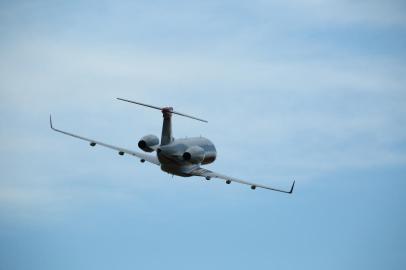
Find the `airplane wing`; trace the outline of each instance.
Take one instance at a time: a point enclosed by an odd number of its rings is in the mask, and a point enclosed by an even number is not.
[[[283,190],[278,189],[259,184],[249,182],[231,177],[214,172],[203,168],[197,168],[190,173],[195,176],[200,176],[205,177],[208,181],[212,178],[217,178],[221,179],[226,180],[226,183],[229,184],[232,182],[234,182],[251,186],[251,189],[260,188],[262,188],[279,192],[291,194],[293,191],[295,183],[295,181],[293,181],[293,183],[289,191]]]
[[[83,140],[90,142],[91,147],[92,146],[99,145],[118,151],[119,154],[122,155],[125,153],[139,158],[142,162],[147,161],[151,163],[155,164],[159,166],[161,164],[160,163],[157,157],[150,155],[130,150],[124,148],[118,147],[101,142],[91,139],[87,138],[58,129],[54,127],[53,128],[52,119],[50,115],[50,126],[54,131],[58,132]]]

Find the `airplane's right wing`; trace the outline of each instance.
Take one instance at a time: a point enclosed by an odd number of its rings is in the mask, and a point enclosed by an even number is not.
[[[53,128],[52,119],[50,115],[50,126],[54,131],[77,138],[83,140],[90,142],[91,147],[92,146],[99,145],[118,151],[119,154],[122,155],[125,153],[137,157],[142,161],[147,161],[151,163],[155,164],[159,166],[161,164],[160,163],[157,157],[155,156],[150,155],[134,151],[119,147],[111,145],[91,139],[87,138],[71,133],[61,130],[58,129],[54,127]]]

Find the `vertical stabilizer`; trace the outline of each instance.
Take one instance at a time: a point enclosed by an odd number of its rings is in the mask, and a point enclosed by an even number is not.
[[[171,118],[173,114],[177,114],[178,115],[196,120],[207,123],[207,120],[202,119],[186,114],[175,111],[174,111],[172,107],[159,107],[139,102],[120,98],[116,98],[119,100],[139,105],[159,110],[163,113],[163,119],[164,117],[163,123],[161,139],[161,145],[165,145],[169,144],[174,140],[172,135],[172,131]]]
[[[162,108],[163,118],[163,122],[161,140],[161,145],[165,145],[169,144],[173,141],[172,130],[172,125],[171,120],[173,108],[171,107],[164,107],[166,108]]]

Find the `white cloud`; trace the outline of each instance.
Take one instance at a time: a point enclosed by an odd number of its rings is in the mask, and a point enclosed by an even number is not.
[[[29,42],[8,52],[0,69],[7,75],[2,82],[3,88],[3,102],[9,109],[18,108],[26,112],[36,110],[45,115],[50,111],[62,111],[68,113],[78,107],[83,112],[96,110],[92,117],[93,123],[99,116],[112,114],[115,104],[113,99],[116,95],[143,100],[155,100],[159,103],[171,96],[180,107],[186,103],[188,110],[194,110],[193,106],[201,106],[207,117],[215,118],[218,110],[207,110],[207,104],[211,107],[226,106],[230,112],[224,111],[218,118],[226,122],[234,114],[239,114],[246,122],[257,115],[262,105],[265,109],[269,103],[269,114],[263,120],[251,121],[250,130],[244,132],[253,136],[258,130],[262,133],[257,137],[270,136],[280,143],[291,135],[304,132],[308,136],[323,136],[333,144],[349,137],[356,135],[353,139],[361,139],[357,134],[381,134],[377,140],[389,142],[402,139],[402,128],[390,121],[394,116],[399,117],[405,113],[402,100],[404,79],[398,75],[403,73],[403,64],[385,59],[361,59],[341,60],[337,58],[325,60],[321,59],[301,59],[281,61],[259,61],[246,55],[232,56],[225,54],[219,62],[218,54],[167,53],[139,50],[122,51],[118,50],[109,51],[98,48],[91,48],[78,44],[60,44],[44,40],[40,42]],[[193,96],[192,91],[203,91],[196,102],[186,101]],[[253,106],[253,112],[238,111],[241,103],[245,106]],[[242,100],[248,92],[255,96]],[[150,114],[150,122],[158,119]],[[386,135],[379,130],[393,132]],[[106,121],[103,127],[108,128],[110,124]],[[363,112],[356,109],[361,104]],[[272,116],[271,128],[268,120]],[[238,106],[231,106],[235,101]],[[110,122],[115,117],[109,116]]]
[[[83,174],[86,168],[72,153],[88,151],[85,145],[80,150],[52,136],[48,126],[48,112],[54,112],[58,126],[117,144],[136,144],[137,138],[151,131],[159,133],[161,117],[155,113],[138,109],[113,101],[116,96],[132,98],[149,103],[178,106],[187,113],[197,114],[209,120],[209,125],[205,126],[175,118],[175,136],[206,134],[218,145],[219,161],[211,167],[229,175],[248,177],[252,180],[277,177],[305,179],[334,170],[361,169],[405,163],[404,149],[397,148],[405,139],[405,64],[395,51],[392,55],[361,54],[340,50],[340,44],[326,44],[308,40],[300,36],[292,39],[288,37],[303,23],[303,29],[321,25],[366,24],[390,26],[404,24],[403,7],[391,2],[295,1],[269,5],[265,3],[255,5],[245,13],[214,14],[212,24],[199,26],[205,34],[194,43],[188,39],[200,35],[180,29],[172,36],[181,49],[167,48],[163,42],[149,49],[148,44],[161,41],[158,37],[143,36],[148,42],[113,40],[108,43],[86,40],[81,36],[76,39],[70,35],[49,35],[46,31],[26,36],[22,34],[5,41],[0,52],[0,94],[3,116],[0,134],[3,164],[2,175],[16,175],[22,182],[47,174],[39,167],[30,171],[17,162],[22,156],[46,164],[48,159],[60,160],[69,169],[81,165],[71,173]],[[24,208],[55,204],[67,204],[71,199],[90,200],[106,196],[121,199],[122,191],[110,194],[86,192],[74,195],[64,189],[54,192],[57,188],[41,178],[45,185],[37,188],[10,185],[3,178],[0,196],[0,204]],[[207,5],[197,21],[190,20],[198,10],[193,8],[172,26],[180,22],[200,25],[212,7]],[[160,12],[165,17],[157,20],[151,32],[180,12]],[[97,151],[94,161],[115,169],[108,154],[102,159]],[[270,8],[281,7],[282,15]],[[279,25],[294,19],[286,28]],[[94,165],[101,167],[93,172],[98,176],[103,165]],[[218,25],[222,30],[211,35]]]
[[[339,0],[291,0],[287,1],[276,1],[278,2],[259,1],[264,5],[270,7],[275,7],[284,11],[292,16],[296,15],[295,19],[305,22],[316,24],[324,23],[329,24],[349,25],[350,24],[368,24],[374,26],[404,26],[406,22],[404,14],[406,7],[403,1],[394,0],[390,1],[381,1],[373,0],[361,1]]]

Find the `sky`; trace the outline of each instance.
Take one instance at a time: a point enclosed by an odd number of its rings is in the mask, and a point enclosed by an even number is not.
[[[404,1],[348,1],[344,0],[232,1],[17,1],[0,1],[0,200],[0,269],[297,269],[406,269],[406,195],[406,5]],[[225,185],[223,181],[172,177],[155,166],[101,147],[90,148],[87,143],[52,131],[49,127],[50,112],[56,127],[136,151],[138,139],[147,134],[161,134],[162,117],[159,112],[117,101],[116,96],[160,106],[173,106],[176,110],[209,120],[207,124],[176,116],[172,117],[174,137],[206,136],[216,144],[218,159],[206,168],[231,176],[280,188],[289,188],[293,178],[297,181],[293,195],[282,194],[235,184]]]

